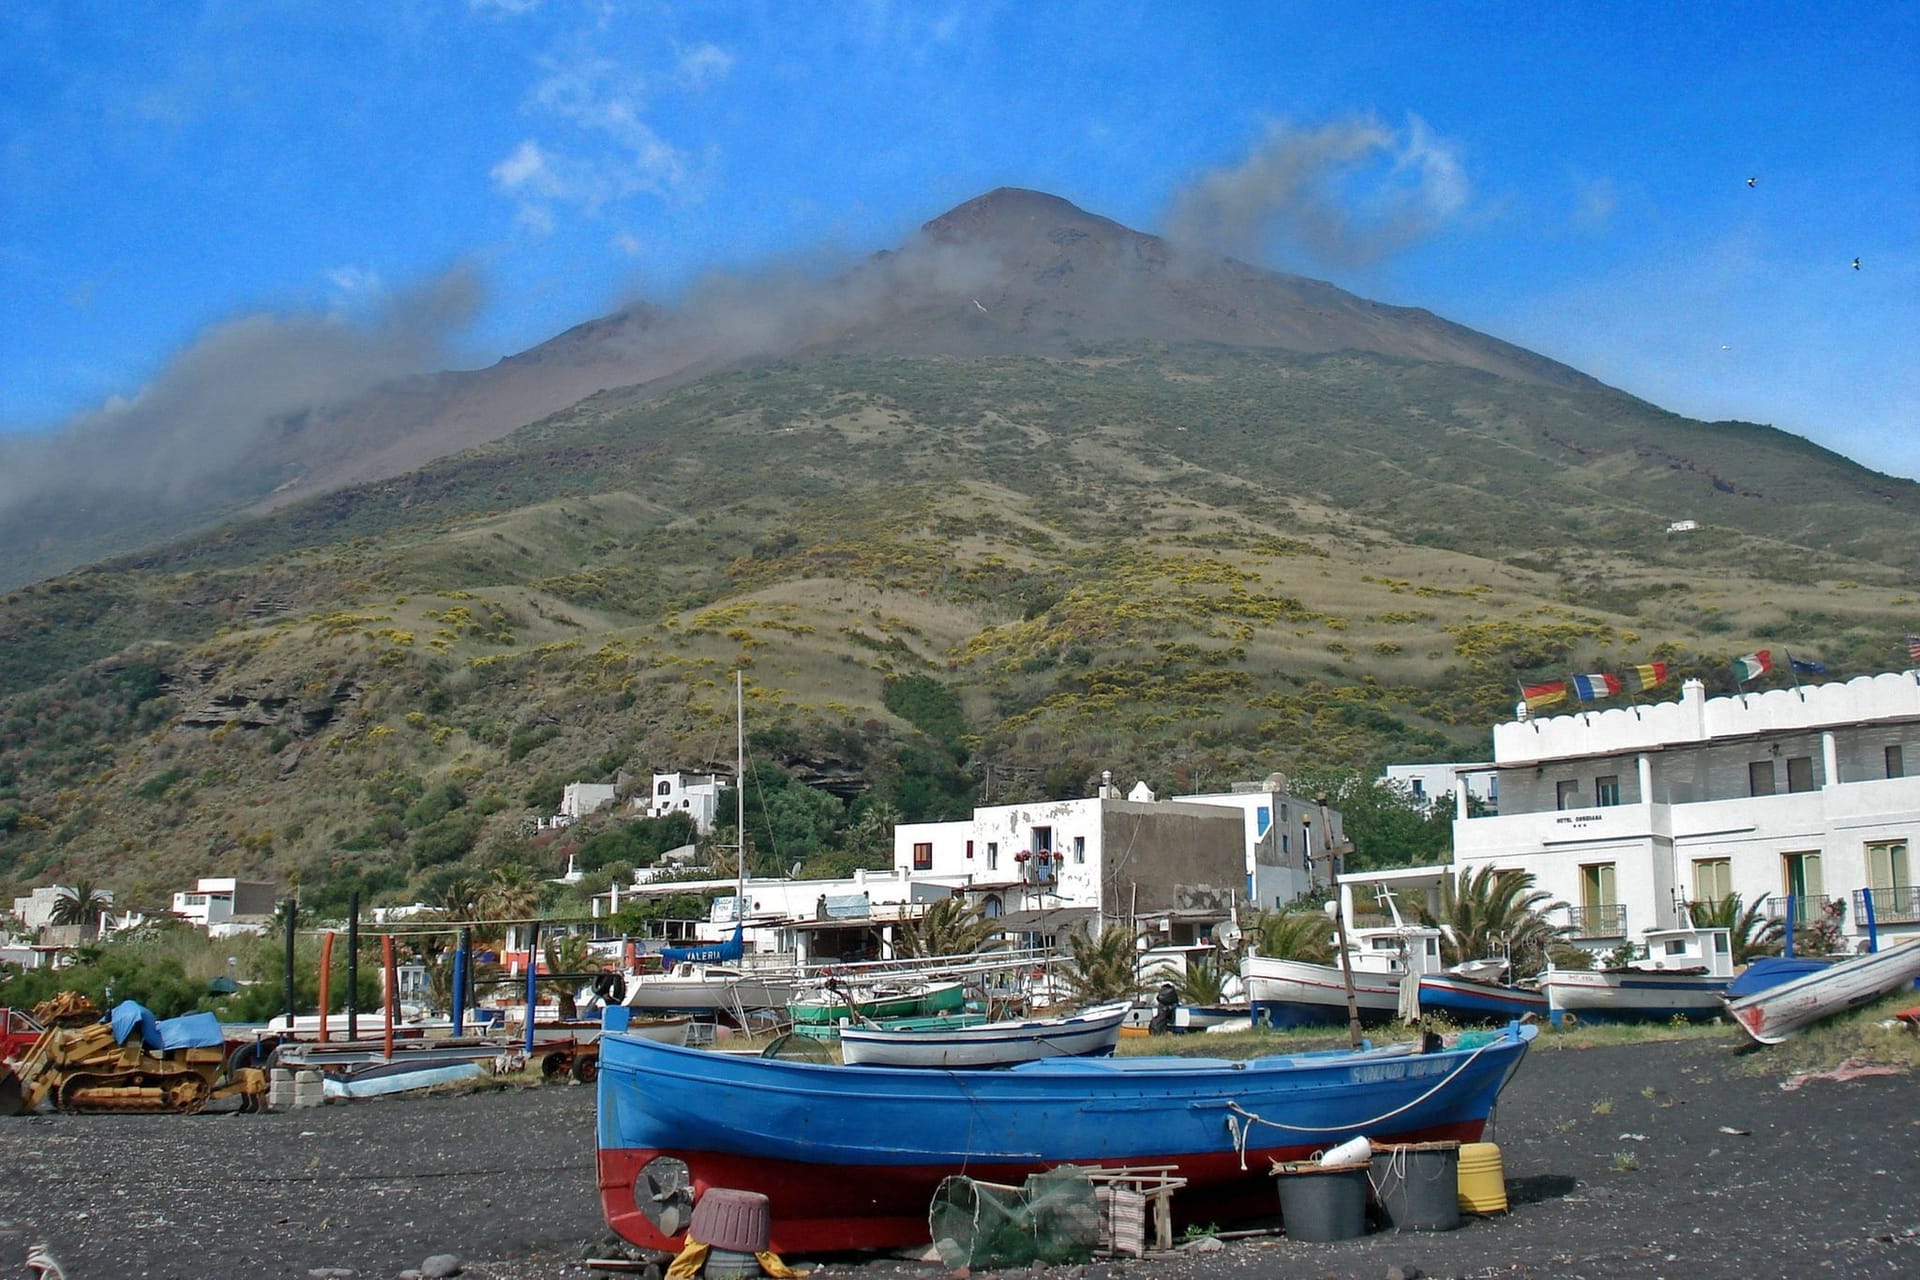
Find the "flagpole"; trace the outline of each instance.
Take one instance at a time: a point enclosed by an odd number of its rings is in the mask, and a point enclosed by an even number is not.
[[[1787,663],[1795,691],[1798,692],[1800,686],[1797,677],[1798,669],[1794,662],[1791,651],[1782,649],[1787,659]]]

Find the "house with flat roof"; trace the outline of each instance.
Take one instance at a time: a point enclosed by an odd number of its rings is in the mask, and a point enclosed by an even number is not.
[[[1700,680],[1686,680],[1677,701],[1535,718],[1517,706],[1516,719],[1493,728],[1493,766],[1501,806],[1498,816],[1469,816],[1464,791],[1456,793],[1453,871],[1492,866],[1532,872],[1537,886],[1565,904],[1576,942],[1603,952],[1652,930],[1687,926],[1689,903],[1735,894],[1798,926],[1839,911],[1848,943],[1858,945],[1872,924],[1883,936],[1920,933],[1920,888],[1914,881],[1909,841],[1920,824],[1920,776],[1909,775],[1907,756],[1920,760],[1920,671],[1709,698]]]

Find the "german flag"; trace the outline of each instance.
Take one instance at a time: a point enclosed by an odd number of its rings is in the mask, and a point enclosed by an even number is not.
[[[1522,697],[1529,710],[1553,705],[1566,701],[1569,694],[1569,684],[1565,679],[1546,682],[1521,685]]]

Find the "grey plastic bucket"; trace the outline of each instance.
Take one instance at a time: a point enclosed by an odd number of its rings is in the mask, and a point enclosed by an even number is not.
[[[1411,1144],[1387,1144],[1374,1146],[1370,1178],[1385,1226],[1399,1232],[1453,1230],[1461,1224],[1458,1196],[1459,1145],[1457,1141]]]
[[[1276,1165],[1275,1169],[1284,1233],[1291,1239],[1310,1242],[1330,1242],[1356,1238],[1364,1234],[1369,1162],[1324,1166],[1309,1161]]]

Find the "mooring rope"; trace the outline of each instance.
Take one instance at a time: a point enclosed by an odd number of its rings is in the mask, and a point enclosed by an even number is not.
[[[1299,1126],[1267,1119],[1242,1107],[1238,1102],[1229,1100],[1225,1105],[1230,1113],[1226,1119],[1228,1130],[1233,1136],[1241,1170],[1246,1171],[1246,1145],[1252,1126],[1257,1123],[1297,1133],[1324,1134],[1371,1128],[1419,1106],[1446,1086],[1488,1049],[1505,1042],[1504,1037],[1489,1040],[1475,1048],[1461,1063],[1424,1093],[1408,1102],[1381,1115],[1353,1123],[1333,1126]],[[1235,1115],[1243,1119],[1236,1125]]]

